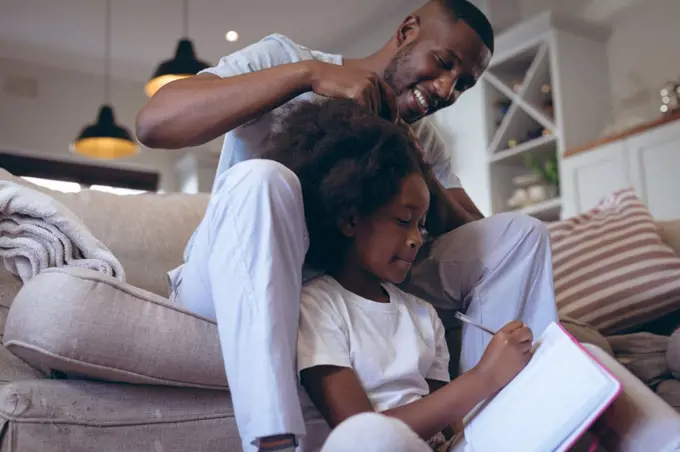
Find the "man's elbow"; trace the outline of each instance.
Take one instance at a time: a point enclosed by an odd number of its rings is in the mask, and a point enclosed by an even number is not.
[[[159,148],[164,146],[161,132],[159,122],[154,116],[153,112],[149,111],[146,105],[137,115],[135,123],[135,133],[137,138],[140,143],[149,148]]]

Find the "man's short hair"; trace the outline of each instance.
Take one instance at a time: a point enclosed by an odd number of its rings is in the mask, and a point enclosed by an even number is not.
[[[436,0],[451,13],[454,19],[463,21],[469,25],[479,36],[488,49],[493,53],[494,51],[494,32],[492,26],[484,13],[478,8],[467,0]]]

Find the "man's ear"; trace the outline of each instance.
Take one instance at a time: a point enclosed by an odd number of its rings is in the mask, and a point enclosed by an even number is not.
[[[395,37],[397,45],[401,48],[402,46],[411,42],[416,38],[420,28],[420,21],[419,17],[411,15],[404,19],[399,28]]]
[[[340,216],[337,221],[337,225],[340,230],[342,234],[349,238],[354,236],[356,232],[356,228],[358,220],[356,214],[352,213],[347,213],[347,214]]]

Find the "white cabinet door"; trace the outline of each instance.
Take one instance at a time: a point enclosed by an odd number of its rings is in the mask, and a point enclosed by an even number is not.
[[[562,218],[567,218],[583,212],[595,206],[603,198],[620,189],[629,187],[633,185],[631,180],[625,142],[613,142],[596,149],[590,150],[578,155],[563,159],[560,164],[562,208]]]
[[[632,181],[639,195],[647,204],[653,216],[657,219],[680,219],[680,122],[674,122],[653,130],[649,131],[627,140],[628,155]]]

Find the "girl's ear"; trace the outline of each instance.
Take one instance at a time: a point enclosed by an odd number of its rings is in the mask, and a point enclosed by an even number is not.
[[[337,221],[337,225],[340,230],[342,234],[349,238],[353,237],[356,232],[357,219],[357,215],[353,213],[349,213],[340,216]]]

